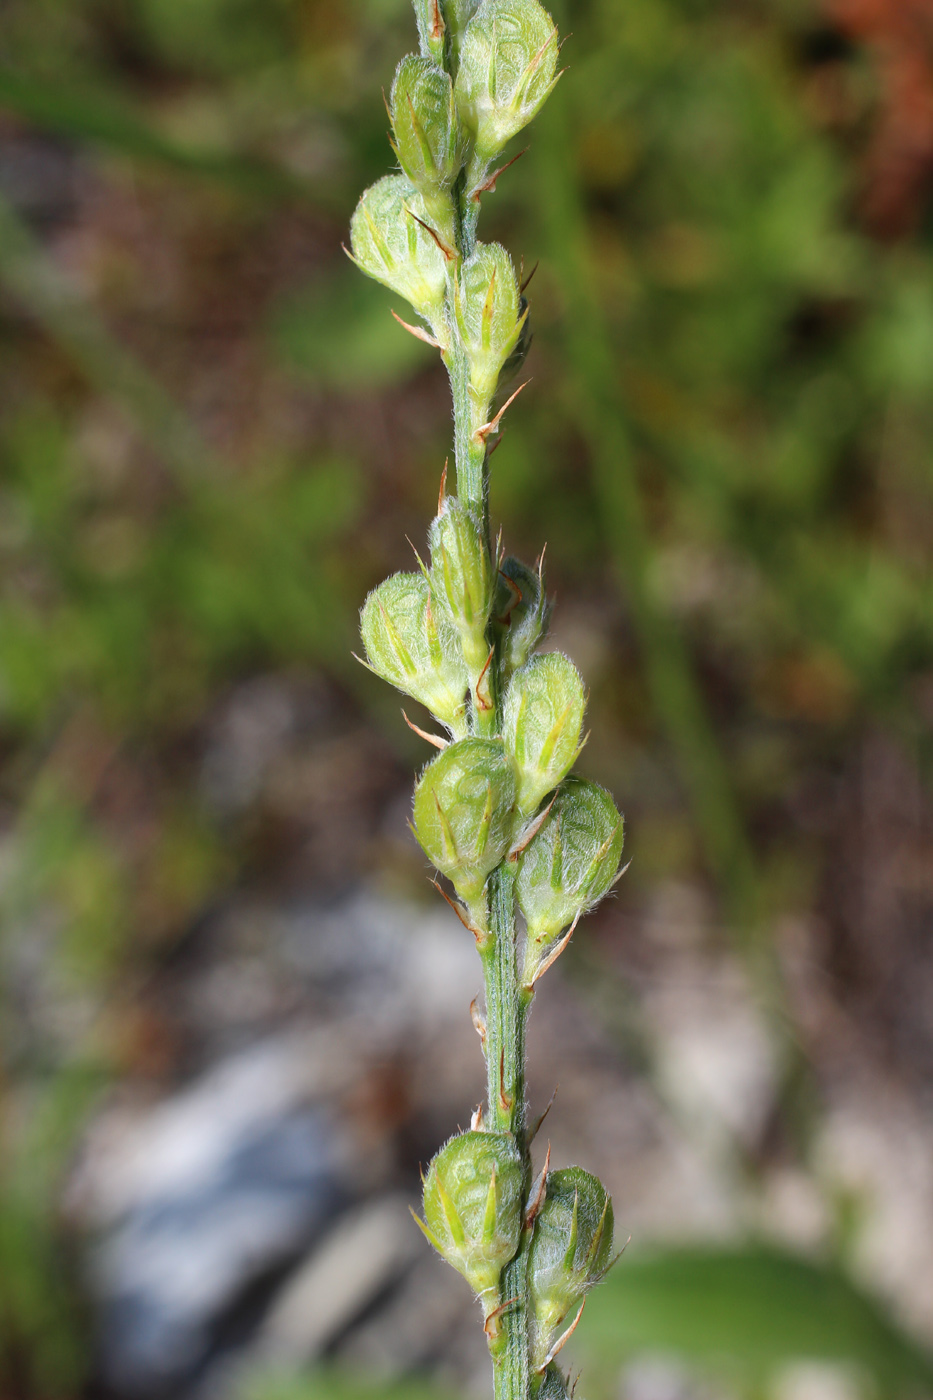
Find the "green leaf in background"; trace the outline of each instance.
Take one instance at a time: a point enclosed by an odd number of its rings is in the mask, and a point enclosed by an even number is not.
[[[933,1391],[933,1358],[899,1328],[881,1304],[855,1286],[841,1271],[763,1244],[730,1249],[696,1247],[625,1256],[589,1301],[579,1344],[598,1366],[616,1367],[641,1351],[674,1353],[706,1370],[717,1369],[751,1383],[765,1380],[785,1364],[805,1360],[849,1364],[865,1374],[884,1396],[929,1396]]]
[[[195,176],[218,179],[256,195],[293,198],[302,196],[302,183],[275,165],[235,153],[180,143],[162,134],[138,109],[139,104],[125,101],[118,94],[64,87],[0,67],[0,108],[39,128],[100,149],[109,150],[130,158],[160,165]]]
[[[346,275],[338,275],[312,283],[303,294],[290,295],[272,312],[271,333],[274,347],[283,363],[326,385],[350,391],[362,384],[379,391],[401,383],[435,359],[437,353],[402,329],[391,317],[393,307],[406,318],[412,316],[407,304],[397,296],[360,277],[348,264]]]

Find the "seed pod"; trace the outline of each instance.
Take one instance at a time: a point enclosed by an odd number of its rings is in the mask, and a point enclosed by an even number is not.
[[[446,261],[438,245],[417,220],[427,220],[427,211],[421,196],[403,175],[388,175],[365,191],[359,202],[351,223],[351,242],[353,259],[361,271],[407,299],[418,314],[428,321],[436,335],[445,330]]]
[[[543,797],[557,786],[573,766],[581,748],[580,739],[585,703],[582,679],[572,662],[558,651],[530,659],[513,677],[504,701],[502,737],[515,765],[518,780],[517,807],[526,817],[536,811]]]
[[[465,695],[469,684],[459,643],[442,616],[438,616],[432,604],[430,585],[422,574],[399,573],[392,576],[368,595],[361,613],[361,634],[370,668],[388,682],[421,703],[458,738],[466,733]]]
[[[414,792],[414,829],[420,844],[437,869],[450,878],[461,897],[469,903],[480,896],[488,876],[503,860],[511,843],[514,819],[515,775],[501,739],[467,738],[451,745],[424,769]]]
[[[531,1390],[533,1400],[569,1400],[571,1393],[565,1378],[553,1363],[546,1368],[544,1372],[537,1375],[532,1379]]]
[[[570,1312],[579,1306],[588,1288],[599,1281],[611,1261],[613,1233],[613,1214],[611,1200],[599,1180],[577,1166],[549,1173],[545,1200],[535,1220],[529,1256],[529,1283],[533,1310],[532,1353],[536,1365],[540,1366],[546,1357],[554,1333]]]
[[[454,309],[461,338],[469,360],[471,389],[478,403],[484,405],[490,402],[496,391],[503,368],[515,350],[523,329],[522,314],[519,309],[520,294],[513,265],[507,251],[499,244],[479,244],[462,266],[455,290]]]
[[[501,563],[493,609],[494,626],[502,638],[500,654],[506,678],[523,665],[547,632],[551,608],[543,587],[541,575],[510,555]]]
[[[517,900],[527,926],[529,956],[533,956],[536,948],[551,941],[584,912],[595,905],[609,889],[616,875],[623,844],[624,823],[609,793],[599,785],[572,775],[561,784],[550,812],[520,858],[516,886]]]
[[[446,27],[440,0],[414,0],[414,7],[421,45],[422,54],[439,66],[444,66]]]
[[[555,24],[537,0],[484,0],[465,31],[456,83],[456,100],[465,126],[474,136],[477,157],[488,162],[535,116],[556,83],[555,73],[559,46]]]
[[[390,111],[394,135],[393,145],[403,170],[413,184],[428,198],[451,188],[463,163],[464,137],[454,99],[451,79],[444,70],[428,58],[412,54],[403,58],[397,69],[391,92]]]
[[[478,1295],[494,1294],[485,1312],[490,1312],[501,1271],[517,1252],[522,1226],[522,1163],[513,1137],[509,1134],[471,1130],[451,1139],[431,1162],[424,1184],[424,1233],[441,1255],[465,1277]]]
[[[431,525],[429,535],[432,563],[432,582],[436,596],[444,601],[448,614],[461,639],[468,668],[473,676],[484,667],[489,652],[485,632],[492,604],[493,578],[481,525],[476,516],[455,497],[447,497],[440,512]]]

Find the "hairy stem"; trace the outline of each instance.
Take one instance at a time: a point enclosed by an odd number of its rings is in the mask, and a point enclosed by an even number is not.
[[[515,928],[514,863],[507,861],[492,874],[489,884],[490,929],[493,937],[483,959],[486,994],[486,1046],[488,1097],[487,1125],[495,1131],[512,1133],[523,1158],[526,1196],[529,1184],[530,1168],[525,1129],[525,1094],[524,1011],[519,992]],[[498,1320],[497,1334],[491,1340],[494,1369],[495,1400],[527,1400],[529,1381],[527,1299],[527,1254],[522,1248],[501,1273],[499,1305],[507,1305]]]
[[[491,1130],[512,1133],[523,1159],[526,1196],[530,1178],[530,1165],[525,1136],[524,1008],[519,995],[515,907],[515,866],[507,860],[491,875],[488,886],[490,944],[482,956],[486,997],[487,1123]],[[448,361],[454,409],[455,459],[458,497],[481,517],[492,569],[497,564],[490,546],[487,455],[485,442],[474,437],[469,360],[460,341],[452,304],[454,287],[449,279],[451,342]],[[503,1309],[492,1329],[490,1348],[493,1360],[495,1400],[527,1400],[529,1393],[529,1361],[527,1305],[527,1252],[522,1248],[501,1274],[499,1304]],[[493,735],[499,732],[501,696],[498,649],[492,655],[484,686],[488,707],[478,705],[475,681],[472,726],[474,734]],[[476,204],[467,198],[461,181],[458,202],[457,238],[460,257],[468,256],[475,242]]]

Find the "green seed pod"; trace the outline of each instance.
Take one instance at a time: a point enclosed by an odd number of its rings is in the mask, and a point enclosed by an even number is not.
[[[523,665],[536,647],[546,637],[550,614],[550,604],[544,591],[541,575],[510,555],[502,563],[499,572],[493,610],[494,625],[501,638],[501,659],[506,677]]]
[[[583,682],[573,663],[560,652],[531,658],[513,677],[504,701],[502,733],[503,741],[514,762],[518,778],[517,807],[527,817],[535,812],[544,796],[559,784],[573,766],[581,747],[580,739],[585,705]]]
[[[414,0],[414,7],[421,45],[422,54],[439,66],[444,66],[446,27],[440,0]]]
[[[613,1238],[613,1214],[611,1200],[599,1180],[579,1167],[571,1167],[548,1174],[545,1200],[535,1220],[529,1256],[529,1283],[533,1310],[532,1353],[536,1366],[540,1366],[546,1358],[554,1333],[571,1311],[579,1306],[588,1288],[597,1283],[610,1264]]]
[[[513,1137],[509,1134],[471,1130],[450,1140],[431,1162],[424,1184],[424,1232],[439,1253],[466,1278],[478,1295],[493,1295],[486,1309],[487,1314],[495,1304],[495,1294],[502,1268],[516,1255],[522,1227],[522,1163]]]
[[[361,271],[407,299],[418,314],[428,321],[438,338],[445,339],[446,261],[438,245],[417,219],[427,220],[427,211],[421,196],[403,175],[388,175],[365,191],[359,202],[351,223],[351,243],[353,260]]]
[[[571,1393],[565,1377],[553,1363],[547,1367],[543,1373],[538,1374],[532,1379],[531,1390],[533,1400],[569,1400]]]
[[[400,573],[392,576],[369,594],[361,612],[361,634],[370,668],[389,683],[421,703],[458,738],[466,734],[465,698],[469,683],[462,656],[462,650],[443,617],[438,617],[432,603],[430,586],[422,574]]]
[[[437,869],[450,878],[461,897],[469,903],[480,896],[490,873],[504,860],[511,843],[514,820],[515,774],[501,739],[467,738],[450,745],[423,771],[414,793],[414,829],[420,844]]]
[[[563,781],[545,821],[520,857],[515,893],[528,930],[528,960],[534,958],[538,947],[551,941],[604,896],[616,877],[623,844],[624,822],[608,792],[596,784],[572,775]]]
[[[390,112],[394,135],[393,145],[403,170],[414,185],[429,199],[442,191],[450,191],[463,163],[464,138],[453,94],[451,79],[444,70],[428,58],[410,53],[398,66],[391,91]]]
[[[461,338],[469,360],[471,388],[478,404],[487,405],[493,398],[503,369],[517,347],[523,328],[522,314],[519,308],[520,294],[514,268],[507,252],[500,244],[478,244],[460,271],[455,291],[454,309]]]
[[[430,528],[429,537],[432,561],[432,582],[436,596],[444,601],[451,620],[460,636],[468,668],[474,676],[485,665],[489,651],[485,636],[493,595],[493,577],[481,524],[474,514],[454,497],[448,497]]]
[[[456,84],[456,99],[464,124],[475,138],[476,153],[481,161],[489,161],[536,115],[556,83],[555,73],[559,46],[555,24],[537,0],[484,0],[469,24],[463,38]]]

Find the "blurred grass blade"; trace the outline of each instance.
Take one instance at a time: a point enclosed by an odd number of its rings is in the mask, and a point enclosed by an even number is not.
[[[933,1358],[899,1328],[882,1307],[833,1267],[819,1265],[771,1246],[757,1245],[735,1250],[684,1248],[640,1256],[627,1255],[589,1302],[582,1342],[596,1362],[615,1366],[637,1351],[670,1352],[706,1366],[739,1372],[752,1381],[765,1379],[784,1363],[803,1360],[848,1363],[866,1372],[885,1396],[929,1396],[933,1391]]]
[[[296,198],[309,193],[306,185],[274,165],[240,156],[188,148],[161,135],[127,104],[114,97],[68,90],[0,68],[0,106],[32,125],[86,143],[106,148],[136,159],[166,166],[198,176],[216,178],[253,193]]]

